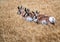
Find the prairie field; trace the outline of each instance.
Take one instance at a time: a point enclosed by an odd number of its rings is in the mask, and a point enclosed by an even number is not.
[[[60,42],[60,0],[0,0],[0,42]],[[56,22],[55,25],[50,25],[52,24],[47,25],[37,24],[33,22],[29,22],[24,20],[22,17],[23,16],[18,15],[17,12],[18,11],[17,7],[20,6],[22,5],[27,8],[28,8],[32,11],[33,9],[33,11],[37,10],[41,12],[39,13],[50,16],[54,16],[56,18]]]

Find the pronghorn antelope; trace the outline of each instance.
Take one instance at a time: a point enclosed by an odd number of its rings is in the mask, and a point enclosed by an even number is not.
[[[22,14],[22,18],[23,16],[25,20],[29,21],[33,21],[33,17],[34,15],[29,9],[22,7],[24,6],[19,7],[18,5],[17,9],[18,7],[18,12],[21,16]]]
[[[18,7],[18,12],[16,12],[24,17],[25,12],[25,8],[22,6],[18,6],[17,9]]]
[[[49,16],[41,14],[39,13],[41,12],[36,11],[35,14],[33,21],[37,23],[46,24],[50,24],[48,23],[52,24],[55,24],[56,20],[53,16]]]
[[[26,18],[24,19],[28,20],[33,21],[33,17],[35,16],[34,11],[30,11],[29,9],[25,8],[25,13],[26,11],[25,16]]]

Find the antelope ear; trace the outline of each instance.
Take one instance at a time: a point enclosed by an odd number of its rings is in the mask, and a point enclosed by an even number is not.
[[[22,6],[21,4],[20,8],[24,7]]]
[[[31,12],[34,13],[34,11]]]
[[[31,9],[27,9],[28,13],[30,10]]]
[[[39,14],[40,12],[36,10],[36,13]]]
[[[25,10],[26,12],[26,7]]]
[[[20,9],[19,5],[17,8]]]

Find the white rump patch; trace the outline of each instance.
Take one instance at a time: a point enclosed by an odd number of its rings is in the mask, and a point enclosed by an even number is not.
[[[56,23],[54,22],[56,21],[54,17],[49,17],[49,21],[52,23]]]

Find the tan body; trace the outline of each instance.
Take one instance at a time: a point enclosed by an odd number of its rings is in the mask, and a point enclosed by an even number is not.
[[[38,18],[37,22],[40,23],[44,20],[46,20],[47,23],[51,23],[49,22],[49,18],[50,16],[41,15],[41,14],[37,16],[37,20]]]

